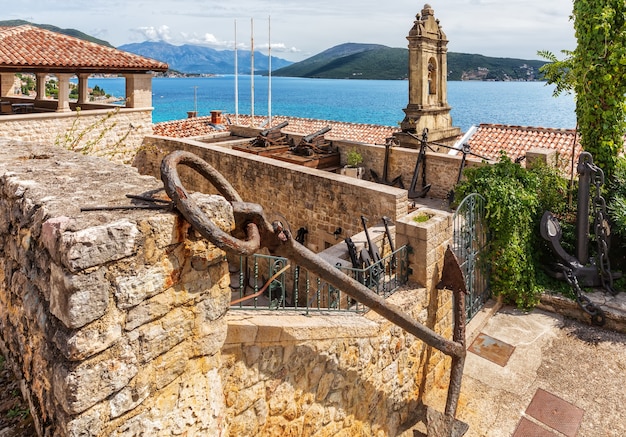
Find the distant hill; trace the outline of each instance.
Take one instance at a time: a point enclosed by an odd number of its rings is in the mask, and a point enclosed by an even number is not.
[[[117,47],[122,50],[168,63],[171,69],[184,73],[197,74],[234,74],[234,60],[235,54],[234,50],[217,50],[203,46],[187,45],[176,46],[162,41],[158,42],[147,42],[127,44]],[[240,74],[249,74],[251,69],[250,51],[238,50],[238,69]],[[254,63],[255,71],[260,74],[267,73],[269,69],[269,57],[255,50]],[[288,66],[293,62],[272,56],[272,70]]]
[[[52,25],[44,24],[39,24],[33,23],[23,20],[5,20],[0,22],[0,26],[5,26],[10,27],[14,26],[29,25],[52,31],[95,43],[109,47],[113,47],[109,42],[99,39],[84,33],[75,29],[63,29]]]
[[[344,79],[408,79],[408,49],[396,48],[373,44],[346,43],[331,48],[312,57],[272,72],[274,76]],[[515,80],[541,80],[541,76],[538,70],[540,66],[545,65],[545,61],[487,57],[482,55],[454,53],[448,52],[448,80],[494,80],[498,81]]]
[[[390,48],[382,45],[370,44],[346,43],[328,49],[312,57],[273,72],[274,76],[321,78],[328,78],[387,79],[406,79],[408,71],[408,49]]]

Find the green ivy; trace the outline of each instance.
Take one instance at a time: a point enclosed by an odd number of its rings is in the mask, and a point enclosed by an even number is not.
[[[609,214],[614,232],[621,238],[622,243],[626,248],[626,158],[622,157],[618,159],[613,179],[610,185],[610,190],[611,196],[608,205]]]
[[[573,91],[576,96],[576,112],[582,147],[593,155],[595,161],[604,171],[609,180],[612,176],[618,156],[623,147],[626,128],[626,7],[624,0],[574,0],[573,12],[574,28],[578,46],[573,52],[563,51],[567,58],[560,61],[551,53],[543,50],[538,53],[550,62],[540,69],[550,84],[556,84],[555,95],[565,92]]]
[[[490,267],[490,281],[492,292],[497,295],[502,295],[505,300],[522,308],[530,308],[537,305],[542,288],[538,286],[536,266],[538,235],[538,224],[543,210],[562,210],[565,203],[566,182],[554,172],[541,164],[528,170],[513,162],[502,152],[500,160],[497,164],[465,169],[464,175],[466,179],[455,188],[455,198],[458,202],[471,193],[476,192],[482,195],[486,200],[486,220],[489,230],[489,242],[484,258]]]

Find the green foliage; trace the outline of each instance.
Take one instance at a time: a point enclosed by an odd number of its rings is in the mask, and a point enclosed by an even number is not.
[[[45,91],[46,95],[54,98],[58,98],[58,94],[59,90],[58,89],[58,85],[57,81],[53,80],[48,80],[46,83],[45,87]]]
[[[575,0],[573,11],[574,27],[577,40],[577,48],[572,52],[564,52],[567,56],[565,60],[559,61],[550,52],[538,52],[552,63],[541,68],[549,82],[556,85],[555,95],[565,91],[573,91],[576,96],[576,112],[582,147],[593,155],[595,163],[603,169],[607,178],[611,178],[614,170],[618,154],[623,148],[623,138],[626,131],[626,3],[622,0]]]
[[[96,86],[92,89],[92,95],[95,97],[100,97],[105,96],[106,93],[105,93],[104,89],[100,88],[98,85],[94,85]]]
[[[29,409],[19,406],[18,406],[11,409],[7,412],[7,418],[11,419],[18,418],[23,419],[27,417],[30,413]]]
[[[512,162],[503,152],[497,164],[465,169],[466,179],[455,188],[456,199],[461,200],[470,193],[477,192],[486,199],[486,219],[490,235],[485,260],[490,266],[492,291],[497,295],[502,295],[507,302],[513,303],[522,308],[530,308],[538,303],[539,294],[542,290],[537,281],[536,265],[538,248],[538,225],[541,215],[545,209],[562,210],[565,199],[566,181],[561,179],[556,172],[542,165],[526,169]]]
[[[19,79],[20,78],[22,82],[21,89],[21,93],[24,95],[29,95],[31,90],[32,92],[35,88],[35,81],[31,78],[33,77],[27,76],[19,75]]]
[[[608,203],[608,210],[612,225],[612,229],[622,240],[625,247],[626,245],[626,158],[622,157],[618,159],[612,180],[610,184],[610,190],[611,196]]]
[[[76,116],[70,128],[62,135],[58,135],[55,141],[55,145],[62,147],[66,149],[87,155],[102,156],[125,156],[129,154],[129,150],[125,149],[125,141],[133,128],[131,124],[128,128],[119,127],[116,129],[117,124],[116,116],[120,110],[120,106],[108,112],[104,116],[85,126],[81,119],[81,110],[78,106],[76,109]],[[102,145],[102,143],[110,132],[116,132],[117,141],[105,149]]]
[[[354,148],[350,150],[349,150],[346,157],[346,162],[349,167],[356,167],[360,165],[363,161],[362,155]]]
[[[432,215],[423,212],[417,215],[418,216],[413,217],[413,221],[414,221],[417,223],[423,223],[428,221],[432,216]]]

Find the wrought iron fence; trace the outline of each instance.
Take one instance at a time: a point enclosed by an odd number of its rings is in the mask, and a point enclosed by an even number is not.
[[[319,277],[298,266],[291,266],[287,258],[258,254],[247,257],[240,257],[237,265],[230,264],[231,282],[231,309],[298,310],[307,314],[311,311],[335,311],[364,312],[367,308]],[[379,262],[362,269],[337,265],[337,268],[383,297],[389,296],[408,281],[408,246],[403,246],[382,258]]]
[[[453,224],[454,228],[452,249],[457,257],[465,279],[467,292],[466,297],[466,315],[469,322],[482,308],[491,295],[489,284],[489,274],[488,267],[482,260],[482,256],[488,241],[488,231],[485,219],[485,199],[476,192],[467,196],[457,208],[453,218]]]

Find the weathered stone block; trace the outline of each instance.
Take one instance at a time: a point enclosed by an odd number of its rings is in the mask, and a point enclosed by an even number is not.
[[[112,396],[109,401],[109,408],[111,412],[111,418],[113,419],[135,408],[150,396],[151,392],[150,377],[151,375],[147,372],[140,372],[130,383],[130,384],[119,391]]]
[[[136,225],[127,220],[120,220],[100,226],[95,226],[74,232],[64,232],[61,237],[61,245],[63,252],[61,258],[63,264],[73,272],[100,265],[130,256],[135,253],[137,240],[140,235]]]
[[[58,329],[54,335],[53,340],[60,352],[64,355],[66,359],[73,361],[83,360],[108,348],[121,338],[122,334],[122,315],[116,312],[112,312],[80,330],[70,330]]]
[[[137,359],[130,346],[124,343],[120,343],[98,355],[76,365],[65,363],[56,363],[53,370],[53,393],[55,398],[68,414],[78,414],[101,401],[122,388],[137,374]]]
[[[157,294],[172,286],[178,274],[175,272],[176,266],[172,265],[171,260],[167,259],[160,264],[149,268],[136,271],[131,276],[123,276],[115,278],[115,287],[114,291],[119,309],[128,309]]]
[[[51,264],[50,293],[50,310],[66,327],[74,329],[85,325],[101,317],[105,314],[109,301],[109,283],[105,278],[105,268],[100,268],[90,274],[71,274],[56,264]]]
[[[141,326],[138,330],[138,349],[140,358],[143,363],[147,362],[164,353],[183,341],[191,335],[193,326],[193,318],[191,312],[180,309],[175,309],[161,319],[147,325]]]

